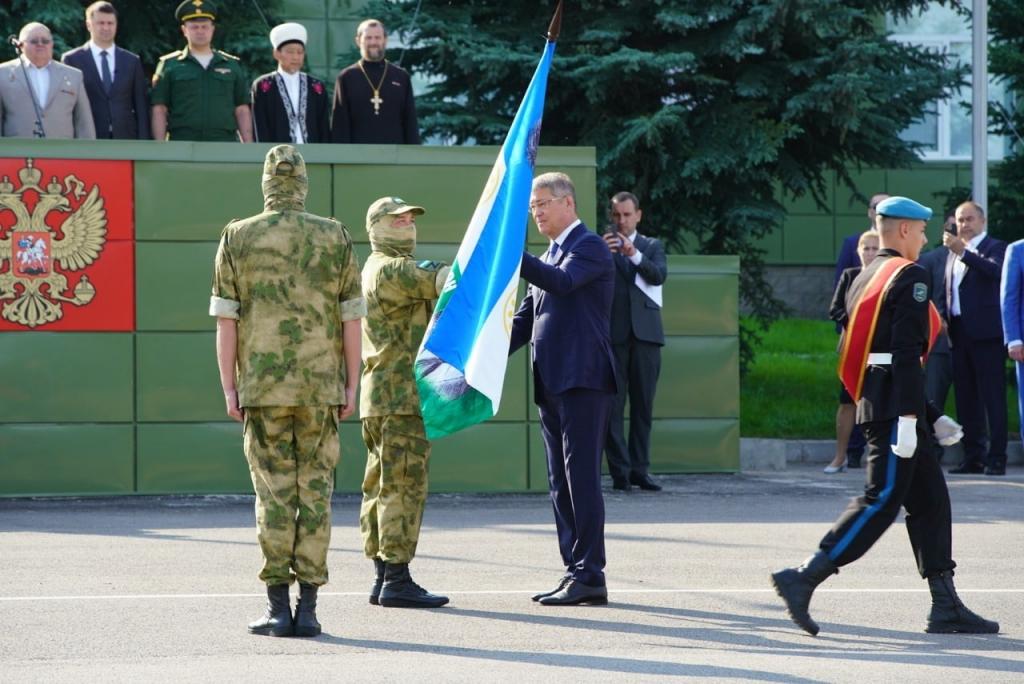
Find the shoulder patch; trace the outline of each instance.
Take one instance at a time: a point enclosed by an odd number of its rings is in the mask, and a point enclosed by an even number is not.
[[[922,303],[928,299],[928,288],[926,283],[914,283],[912,294],[915,301]]]
[[[177,58],[183,54],[181,50],[176,50],[176,51],[166,54],[160,57],[159,60],[160,61]]]
[[[240,61],[240,58],[236,56],[221,50],[216,50],[217,54],[229,59],[236,61]]]

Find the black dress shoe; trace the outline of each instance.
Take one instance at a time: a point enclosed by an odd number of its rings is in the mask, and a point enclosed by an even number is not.
[[[957,467],[953,468],[948,471],[951,474],[979,474],[984,472],[984,467],[980,464],[965,461],[960,463]]]
[[[637,486],[642,490],[647,491],[661,491],[662,487],[653,481],[647,473],[640,475],[630,475],[630,483]]]
[[[625,479],[613,478],[612,488],[615,490],[627,491],[631,489],[631,485],[629,481]]]
[[[1006,474],[1006,470],[1005,465],[1001,465],[997,466],[986,466],[984,470],[985,475],[1003,476]]]
[[[553,594],[540,599],[539,604],[547,606],[590,605],[604,605],[608,603],[606,586],[595,586],[587,585],[572,579],[564,588]]]
[[[531,598],[532,601],[537,602],[546,597],[551,596],[559,592],[565,588],[571,580],[571,575],[565,574],[559,581],[558,585],[553,589],[549,591],[535,594]]]

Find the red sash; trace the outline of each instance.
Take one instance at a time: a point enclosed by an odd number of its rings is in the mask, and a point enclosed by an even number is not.
[[[873,275],[854,307],[844,334],[838,369],[839,378],[855,403],[861,396],[863,382],[869,352],[881,306],[888,289],[902,271],[915,262],[900,257],[889,257]],[[926,359],[940,332],[942,323],[941,318],[933,302],[929,301],[929,336],[927,349],[922,359],[922,364]]]

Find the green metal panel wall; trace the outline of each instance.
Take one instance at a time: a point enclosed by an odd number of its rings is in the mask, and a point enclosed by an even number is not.
[[[135,199],[136,331],[132,333],[0,332],[0,495],[209,492],[249,492],[252,488],[242,453],[240,425],[225,420],[214,349],[214,322],[207,314],[213,259],[221,228],[231,219],[261,210],[260,173],[266,145],[37,141],[4,141],[4,157],[117,158],[134,160]],[[656,408],[652,460],[654,469],[663,472],[738,470],[738,396],[737,259],[728,257],[670,257],[664,312],[667,340]],[[380,195],[397,194],[428,209],[419,221],[420,257],[451,261],[496,155],[497,148],[309,146],[304,148],[311,180],[310,209],[337,217],[350,227],[361,261],[370,252],[364,225],[365,208]],[[491,421],[435,442],[431,462],[431,491],[514,491],[546,489],[546,469],[533,400],[527,352],[521,349],[510,358],[500,413]],[[538,170],[565,170],[575,179],[585,222],[594,225],[596,175],[593,149],[552,148],[540,150]],[[341,425],[342,455],[335,486],[342,491],[358,491],[366,461],[358,421],[351,419]],[[533,251],[542,251],[545,241],[531,224],[528,235]]]
[[[829,175],[826,197],[827,210],[821,210],[809,196],[795,200],[783,200],[787,215],[783,228],[763,240],[762,246],[767,252],[768,263],[782,265],[835,265],[842,242],[847,236],[860,233],[867,228],[866,207],[864,201],[855,198],[849,190],[837,181],[834,173]],[[911,197],[933,208],[939,213],[943,209],[935,193],[948,191],[957,186],[969,187],[971,182],[971,168],[969,163],[946,163],[930,162],[920,164],[908,169],[870,169],[851,173],[857,187],[867,197],[879,192]],[[941,219],[929,225],[931,241],[937,241],[941,229]]]

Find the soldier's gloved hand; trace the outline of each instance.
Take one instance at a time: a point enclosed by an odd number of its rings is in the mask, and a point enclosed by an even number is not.
[[[914,454],[917,448],[916,417],[900,416],[898,420],[896,443],[891,445],[892,452],[902,458],[911,458]]]
[[[935,436],[940,445],[945,446],[950,446],[959,442],[963,437],[963,429],[961,425],[948,416],[944,415],[935,421],[933,425]]]

